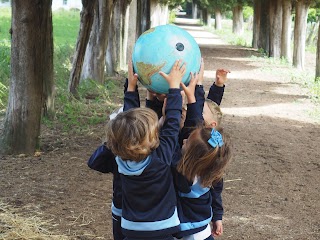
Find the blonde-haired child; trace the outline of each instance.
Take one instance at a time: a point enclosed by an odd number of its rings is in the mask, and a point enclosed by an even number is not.
[[[121,113],[107,124],[107,146],[115,153],[122,184],[122,212],[121,225],[123,234],[129,239],[173,239],[172,234],[180,229],[180,222],[177,214],[176,197],[171,171],[171,164],[173,160],[173,155],[178,146],[179,124],[181,116],[181,112],[182,100],[180,92],[180,83],[185,71],[185,66],[181,65],[181,61],[176,61],[171,71],[168,75],[164,73],[159,73],[168,81],[170,88],[166,100],[166,118],[163,127],[158,132],[158,117],[152,110],[145,108],[137,108]],[[137,102],[137,95],[133,93],[137,83],[129,83],[128,91],[125,95],[125,107],[127,103]]]

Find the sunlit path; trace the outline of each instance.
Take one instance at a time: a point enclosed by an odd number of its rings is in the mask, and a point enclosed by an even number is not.
[[[231,70],[227,84],[225,98],[222,104],[222,109],[225,114],[240,116],[264,116],[288,119],[304,122],[314,123],[320,121],[314,118],[314,112],[316,107],[307,96],[307,90],[296,84],[292,83],[292,79],[294,76],[294,71],[289,72],[286,65],[282,64],[275,67],[265,66],[263,62],[256,57],[257,52],[250,49],[237,46],[233,46],[225,42],[218,36],[206,30],[206,28],[200,25],[198,19],[176,18],[175,23],[189,32],[195,39],[199,45],[203,56],[205,60],[205,83],[208,87],[206,89],[207,91],[215,76],[215,70],[218,68],[226,68]],[[314,65],[309,67],[314,70]],[[240,107],[239,102],[243,103]]]

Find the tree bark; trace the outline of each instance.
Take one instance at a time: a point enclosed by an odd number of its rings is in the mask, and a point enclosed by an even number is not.
[[[315,81],[320,81],[320,23],[317,25],[319,25],[318,32],[317,49],[316,62],[316,70]]]
[[[150,1],[148,0],[138,0],[137,3],[137,20],[136,18],[137,34],[135,35],[139,36],[148,29],[150,29]]]
[[[197,19],[198,15],[198,6],[196,1],[194,0],[192,2],[192,19]]]
[[[91,32],[89,41],[86,50],[83,66],[82,72],[81,79],[92,79],[100,83],[104,83],[105,64],[105,60],[108,41],[109,31],[108,31],[110,24],[114,6],[114,2],[117,0],[112,1],[98,0],[95,9],[94,19]]]
[[[3,154],[16,154],[23,153],[32,155],[39,146],[40,125],[41,117],[41,110],[44,102],[43,93],[44,82],[46,81],[47,74],[52,75],[50,68],[52,71],[52,61],[46,59],[48,54],[52,56],[52,43],[49,38],[51,27],[49,27],[50,21],[52,0],[35,1],[31,0],[17,1],[19,0],[12,0],[12,28],[11,51],[11,76],[9,98],[8,105],[5,118],[3,131],[0,135],[0,152]]]
[[[43,41],[44,46],[42,47],[46,52],[42,53],[46,56],[44,59],[44,65],[48,67],[44,67],[44,79],[43,94],[44,98],[43,109],[43,115],[52,120],[55,116],[55,104],[54,106],[56,91],[55,93],[55,88],[53,72],[53,36],[52,15],[51,6],[49,10],[44,13],[42,24],[43,23],[42,29],[44,30],[43,35],[44,33],[45,41]],[[50,2],[50,6],[52,5]]]
[[[79,85],[83,64],[85,53],[89,39],[93,21],[94,17],[94,10],[97,0],[82,0],[83,7],[81,13],[81,17],[80,28],[76,45],[76,49],[73,60],[72,69],[70,74],[69,83],[68,87],[69,91],[72,95],[77,97],[77,89]]]
[[[126,16],[129,12],[129,5],[131,1],[127,0],[119,0],[115,5],[110,26],[110,32],[109,36],[107,52],[106,57],[106,66],[107,76],[117,76],[122,69],[123,69],[125,65],[127,48],[128,28],[128,21],[126,22]]]
[[[270,30],[269,13],[270,12],[265,10],[268,9],[269,9],[269,1],[261,1],[261,6],[260,14],[261,12],[260,24],[259,33],[258,48],[262,48],[267,53],[269,53],[269,41],[270,33],[269,35]]]
[[[137,28],[137,22],[135,21],[129,21],[128,24],[128,32],[127,51],[127,59],[131,59],[134,45],[137,39],[137,34],[136,36]],[[129,8],[129,13],[130,19],[137,19],[137,0],[134,0],[130,3]]]
[[[208,25],[208,19],[207,18],[208,12],[206,8],[204,10],[203,8],[201,12],[202,18],[201,17],[202,20],[204,25]]]
[[[305,53],[305,49],[306,31],[307,21],[308,9],[310,5],[309,1],[303,0],[298,0],[300,1],[296,1],[296,11],[294,30],[294,40],[293,61],[293,66],[299,69],[304,69]]]
[[[283,0],[283,8],[282,25],[281,44],[281,57],[286,59],[287,60],[291,59],[291,24],[292,20],[291,19],[292,5],[291,0]]]
[[[253,32],[252,47],[254,48],[258,48],[258,44],[259,34],[260,27],[261,9],[261,4],[260,0],[254,0],[254,11],[253,28]]]
[[[156,0],[150,0],[150,28],[161,25],[164,25],[168,23],[169,21],[169,8],[167,4],[163,4]]]
[[[222,17],[221,10],[219,9],[215,9],[215,29],[217,30],[221,30],[222,28]]]
[[[270,20],[270,46],[269,57],[280,58],[281,50],[281,44],[282,24],[282,0],[270,0],[269,11],[270,11],[269,16]]]
[[[236,5],[233,9],[233,33],[237,35],[242,35],[243,33],[243,6],[241,5]]]

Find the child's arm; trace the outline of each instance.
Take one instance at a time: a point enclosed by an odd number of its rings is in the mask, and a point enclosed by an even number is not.
[[[184,139],[188,138],[193,129],[197,126],[197,124],[203,120],[202,114],[203,108],[203,104],[201,108],[201,102],[199,105],[199,103],[196,96],[199,95],[199,91],[203,90],[203,99],[204,97],[204,92],[202,87],[196,85],[198,82],[198,75],[196,74],[190,74],[191,76],[191,80],[187,88],[183,83],[182,86],[186,94],[188,100],[186,118],[184,122],[184,126],[182,127],[181,132],[179,136],[179,143],[181,147]]]
[[[162,156],[161,158],[167,165],[171,165],[173,155],[178,143],[178,137],[180,129],[180,123],[182,107],[182,99],[180,91],[180,85],[181,81],[186,69],[184,63],[180,68],[181,62],[180,60],[175,62],[169,74],[166,74],[162,72],[159,72],[160,75],[165,78],[169,85],[169,92],[167,95],[165,114],[165,120],[160,132],[160,144],[157,149],[157,153]]]
[[[146,107],[150,108],[156,112],[158,116],[159,120],[162,116],[163,101],[158,100],[149,90],[147,90],[146,105]]]
[[[89,159],[87,163],[88,167],[94,170],[104,173],[113,173],[117,168],[116,164],[115,157],[111,150],[106,147],[104,143],[96,149]]]
[[[218,220],[222,220],[222,218],[224,211],[222,203],[222,198],[221,196],[223,188],[223,179],[217,183],[210,191],[212,195],[212,201],[213,219],[214,221]]]
[[[126,111],[132,108],[140,107],[140,102],[139,93],[137,89],[137,87],[138,75],[133,73],[132,61],[130,60],[129,59],[128,68],[128,80],[127,91],[123,90],[125,91],[124,96],[124,106],[123,111]]]
[[[227,74],[231,72],[228,70],[223,69],[219,69],[217,70],[216,71],[216,78],[215,82],[210,88],[207,98],[213,101],[219,105],[220,105],[223,97],[225,87],[224,83],[226,82],[227,78]]]

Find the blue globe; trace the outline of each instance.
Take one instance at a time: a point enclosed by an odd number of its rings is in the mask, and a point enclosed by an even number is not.
[[[134,47],[132,57],[134,72],[138,74],[139,81],[148,89],[154,92],[164,94],[168,93],[169,85],[167,82],[158,72],[161,71],[168,74],[170,71],[175,61],[181,59],[186,65],[186,72],[183,77],[182,82],[187,85],[190,81],[190,72],[194,73],[199,71],[201,63],[201,54],[200,49],[194,38],[185,30],[175,25],[167,24],[169,25],[161,25],[150,29],[143,33],[137,40]]]

